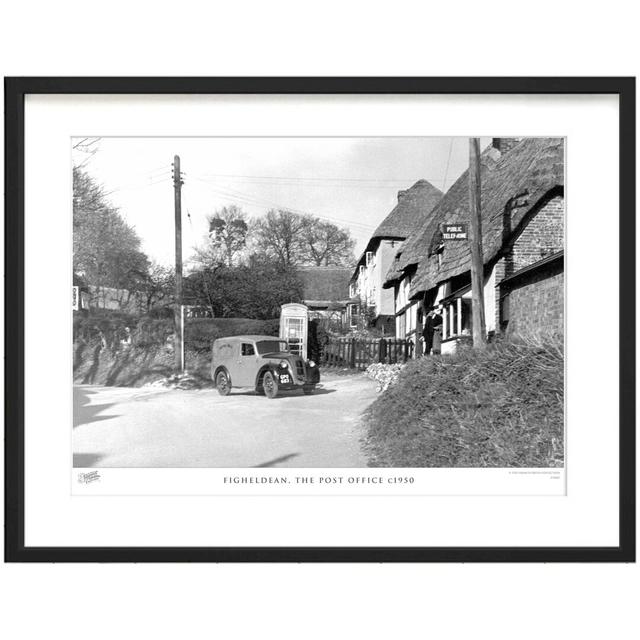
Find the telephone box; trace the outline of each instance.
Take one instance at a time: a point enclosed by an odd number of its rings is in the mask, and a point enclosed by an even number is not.
[[[279,337],[287,341],[291,352],[296,354],[305,359],[307,358],[308,322],[308,309],[304,304],[290,303],[281,306],[280,327],[280,332]]]

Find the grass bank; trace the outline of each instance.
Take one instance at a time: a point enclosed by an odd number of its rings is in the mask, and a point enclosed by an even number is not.
[[[73,375],[75,384],[92,384],[112,386],[141,386],[173,374],[174,369],[173,338],[173,319],[140,318],[116,312],[74,318]],[[187,320],[185,328],[185,362],[187,370],[203,386],[211,385],[210,376],[211,346],[214,339],[233,335],[254,334],[278,335],[278,320],[268,320],[233,318]]]
[[[423,358],[411,362],[403,370],[397,383],[381,394],[365,413],[367,428],[366,444],[371,466],[410,467],[556,467],[564,465],[564,361],[561,343],[500,343],[490,345],[483,352],[465,348],[455,355]]]

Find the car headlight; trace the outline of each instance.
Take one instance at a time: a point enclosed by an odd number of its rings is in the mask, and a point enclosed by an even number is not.
[[[280,367],[282,368],[286,368],[288,364],[286,360],[281,360],[279,364]]]
[[[313,360],[309,360],[308,363],[309,366],[311,367],[315,367],[316,365],[316,364]]]

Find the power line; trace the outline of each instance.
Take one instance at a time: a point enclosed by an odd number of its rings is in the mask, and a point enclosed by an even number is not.
[[[375,225],[369,225],[364,223],[341,219],[325,215],[310,212],[283,205],[274,201],[255,197],[229,188],[215,187],[208,182],[198,178],[194,178],[207,186],[212,192],[226,196],[230,196],[240,202],[246,202],[252,205],[265,206],[284,210],[303,215],[313,215],[319,218],[345,225],[360,227],[364,230],[370,230],[375,228]]]
[[[116,192],[130,190],[141,189],[154,186],[168,182],[172,180],[171,176],[167,176],[155,181],[151,179],[147,182],[141,182],[139,181],[117,186],[112,188],[105,193],[105,195],[109,195]]]
[[[334,182],[357,183],[376,183],[380,184],[382,188],[392,184],[398,184],[405,185],[409,182],[415,182],[417,178],[395,179],[365,178],[318,177],[284,176],[267,176],[234,174],[224,174],[204,173],[200,177],[223,178],[227,178],[271,180],[276,180],[308,182]],[[430,180],[441,180],[441,176],[424,178]]]
[[[247,184],[262,185],[267,187],[280,186],[303,187],[306,189],[311,188],[317,188],[346,189],[350,188],[361,189],[380,189],[393,190],[402,185],[399,183],[394,185],[384,184],[342,183],[333,183],[329,182],[323,183],[315,183],[288,181],[263,181],[259,180],[227,178],[222,177],[215,179],[216,183],[223,182],[235,184]],[[406,182],[401,184],[406,185]]]
[[[446,166],[445,173],[443,181],[442,190],[444,193],[445,189],[446,183],[448,176],[450,160],[451,160],[452,151],[454,139],[453,136],[450,140],[450,142],[447,161]]]

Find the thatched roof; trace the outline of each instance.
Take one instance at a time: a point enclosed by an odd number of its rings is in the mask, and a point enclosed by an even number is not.
[[[395,260],[386,276],[384,286],[388,288],[407,271],[416,265],[427,256],[432,238],[434,228],[438,228],[443,219],[444,213],[456,207],[464,198],[468,198],[468,171],[465,171],[449,189],[433,209],[430,216],[426,219],[413,236],[407,240],[399,250]],[[481,155],[481,172],[483,177],[495,166],[500,157],[500,152],[489,146]]]
[[[358,266],[365,261],[366,252],[374,250],[380,240],[385,239],[403,240],[413,235],[443,196],[442,192],[426,180],[421,179],[409,188],[398,192],[398,203],[375,230],[356,265],[356,269],[353,275],[357,275]]]
[[[514,230],[528,212],[532,209],[553,189],[564,185],[564,143],[562,138],[526,138],[507,153],[501,156],[499,152],[491,147],[483,152],[481,170],[481,197],[484,264],[496,257],[503,245],[505,235]],[[442,223],[453,224],[469,220],[468,201],[468,172],[464,172],[434,209],[432,218],[410,242],[406,243],[399,258],[387,277],[387,287],[403,272],[417,268],[411,287],[410,295],[414,297],[444,281],[470,270],[470,255],[468,243],[463,241],[444,242],[440,267],[436,256],[430,256],[435,244],[439,244],[439,230]],[[509,206],[509,229],[505,230],[505,211]]]
[[[319,266],[321,267],[298,267],[298,274],[303,284],[303,299],[310,301],[342,301],[348,299],[349,295],[349,285],[351,273],[351,268]]]
[[[398,203],[373,233],[372,238],[392,238],[403,239],[412,235],[423,221],[426,214],[430,212],[442,197],[442,192],[425,179],[418,181],[408,189],[398,192]]]

